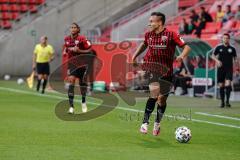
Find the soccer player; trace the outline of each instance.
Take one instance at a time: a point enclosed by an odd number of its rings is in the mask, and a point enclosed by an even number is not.
[[[52,46],[47,42],[48,38],[46,36],[42,36],[40,39],[40,44],[37,44],[35,47],[33,57],[33,62],[32,66],[33,70],[37,69],[38,79],[37,86],[36,90],[39,91],[41,83],[42,79],[43,81],[42,85],[42,89],[41,93],[44,94],[48,79],[48,76],[50,72],[50,69],[49,62],[53,61],[54,57],[54,50]]]
[[[165,111],[167,105],[166,101],[170,90],[170,86],[164,86],[167,82],[171,83],[173,74],[173,64],[175,49],[177,45],[183,49],[182,53],[175,59],[180,62],[186,57],[187,57],[191,49],[176,32],[170,31],[164,27],[165,21],[165,14],[158,12],[153,12],[150,17],[148,26],[149,26],[150,31],[145,34],[145,38],[144,42],[140,44],[133,57],[133,63],[136,63],[136,58],[148,48],[148,50],[144,58],[144,62],[143,67],[149,79],[149,84],[150,96],[147,101],[144,116],[143,122],[140,128],[140,132],[146,134],[148,130],[149,120],[150,116],[154,109],[157,102],[157,114],[154,125],[153,135],[157,136],[160,132],[160,122],[162,118]],[[167,68],[167,72],[163,73],[162,69],[156,66],[156,64],[165,68]],[[161,89],[168,87],[167,92]]]
[[[76,23],[72,23],[71,27],[70,28],[70,35],[65,37],[64,42],[64,54],[67,54],[69,59],[73,58],[82,54],[90,53],[91,49],[91,43],[87,40],[85,36],[81,35],[79,35],[80,31],[80,26]],[[71,114],[75,113],[74,112],[74,107],[73,103],[74,97],[74,88],[75,82],[78,77],[79,80],[79,85],[81,89],[82,101],[82,110],[83,112],[87,112],[86,98],[87,84],[85,81],[86,77],[86,67],[79,67],[71,63],[71,59],[68,65],[68,79],[70,83],[68,90],[68,95],[70,107],[68,112]]]
[[[236,53],[236,49],[232,46],[230,44],[230,35],[227,33],[226,32],[223,36],[222,40],[223,44],[218,45],[215,49],[213,53],[212,57],[215,61],[218,67],[217,74],[218,82],[220,89],[220,94],[221,102],[220,107],[222,108],[226,105],[226,107],[231,107],[230,103],[229,102],[231,91],[232,91],[231,84],[232,79],[233,75],[233,61],[238,59],[236,59],[237,54]],[[225,102],[225,93],[226,95],[226,104]]]

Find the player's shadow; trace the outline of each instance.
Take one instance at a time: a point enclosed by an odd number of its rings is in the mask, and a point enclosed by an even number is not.
[[[158,148],[173,147],[172,145],[162,138],[156,137],[148,138],[150,137],[146,135],[146,137],[142,138],[144,137],[139,137],[137,145],[142,146],[146,148]],[[145,136],[144,134],[143,136]]]

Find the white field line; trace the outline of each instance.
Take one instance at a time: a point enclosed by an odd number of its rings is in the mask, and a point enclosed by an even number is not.
[[[26,94],[35,95],[41,97],[45,97],[49,98],[58,99],[64,100],[64,99],[68,100],[67,99],[66,97],[57,96],[55,95],[41,94],[28,91],[25,91],[11,88],[1,87],[0,86],[0,90],[13,92],[17,93],[21,93]],[[208,121],[196,119],[191,118],[190,120],[195,122],[211,124],[219,126],[229,127],[232,128],[236,128],[240,129],[240,126],[233,125],[229,124],[220,123],[216,122]],[[143,113],[145,111],[140,110],[127,108],[123,107],[116,107],[116,109],[129,111],[134,112],[139,112]],[[98,105],[100,104],[98,103],[88,102],[89,104]],[[174,118],[174,116],[170,115],[164,115],[167,117]],[[178,119],[185,120],[187,119],[183,117],[178,117]]]
[[[220,118],[233,120],[240,121],[240,118],[226,116],[213,114],[201,112],[195,112],[195,114],[207,116],[211,117],[215,117]]]

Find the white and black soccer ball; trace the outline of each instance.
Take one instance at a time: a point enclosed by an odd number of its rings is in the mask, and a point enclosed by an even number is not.
[[[17,84],[20,85],[21,85],[25,82],[24,81],[22,78],[18,78],[17,80]]]
[[[11,76],[7,74],[5,75],[4,76],[4,80],[8,81],[9,79],[10,81]]]
[[[181,143],[185,143],[189,142],[192,136],[191,134],[191,130],[185,126],[180,126],[182,127],[177,128],[175,132],[175,137],[177,141]]]

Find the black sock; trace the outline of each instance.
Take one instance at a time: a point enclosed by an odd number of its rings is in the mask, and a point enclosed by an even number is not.
[[[160,121],[161,121],[166,109],[166,104],[161,106],[158,104],[157,107],[157,113],[155,121],[156,123],[160,123]]]
[[[37,87],[36,90],[39,91],[41,83],[41,79],[38,79],[37,83]]]
[[[149,123],[149,119],[151,115],[151,114],[153,111],[155,107],[155,104],[157,100],[156,98],[150,98],[147,100],[144,116],[143,123]]]
[[[86,96],[82,96],[82,103],[85,103],[86,101]]]
[[[49,80],[45,79],[44,78],[42,89],[42,93],[44,93],[45,87],[46,89],[47,81]]]
[[[82,103],[85,103],[86,101],[86,96],[87,88],[87,84],[85,83],[80,83],[79,86],[80,84],[80,89],[82,97]]]
[[[70,84],[68,90],[69,106],[70,105],[72,107],[74,107],[73,103],[74,97],[74,85]]]
[[[229,103],[230,95],[232,90],[231,86],[227,86],[225,87],[226,89],[226,103]]]
[[[224,90],[225,88],[224,87],[220,87],[220,96],[222,103],[224,103],[225,95],[225,91]]]

